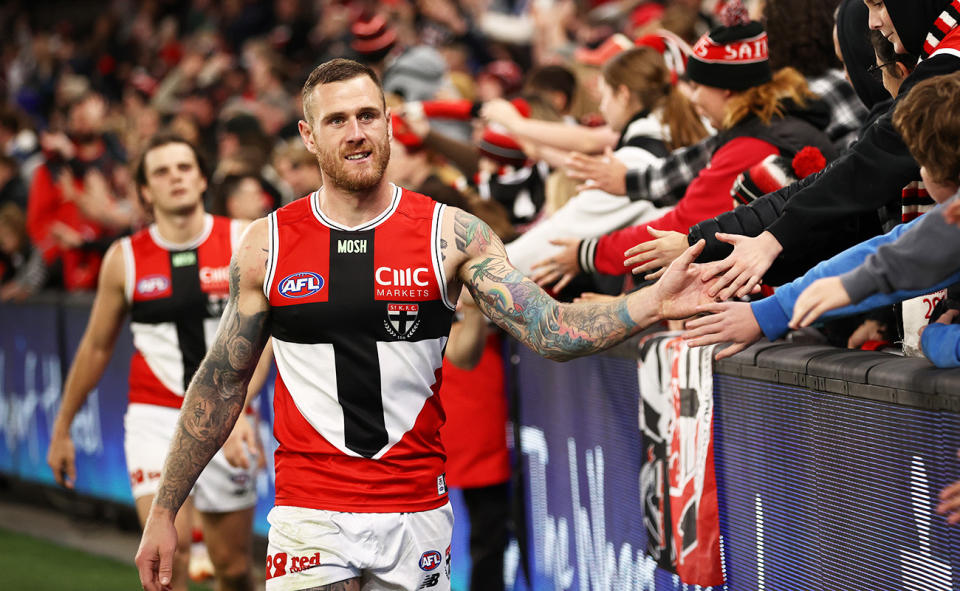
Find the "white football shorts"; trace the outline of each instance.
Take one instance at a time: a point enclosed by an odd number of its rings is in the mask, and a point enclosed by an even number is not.
[[[359,577],[362,591],[414,591],[450,591],[450,548],[453,524],[453,510],[448,503],[436,509],[411,513],[346,513],[276,505],[267,516],[270,524],[266,565],[266,591],[293,591],[311,588]]]
[[[163,467],[178,420],[180,409],[147,404],[133,403],[128,406],[124,419],[124,445],[133,498],[157,494]],[[195,507],[200,511],[213,513],[230,512],[248,508],[256,504],[256,462],[252,459],[248,470],[232,467],[220,450],[200,475],[192,493]]]

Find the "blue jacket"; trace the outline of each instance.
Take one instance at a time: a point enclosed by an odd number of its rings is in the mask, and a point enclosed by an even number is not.
[[[938,367],[943,368],[960,367],[960,325],[954,324],[949,325],[934,323],[927,326],[921,336],[921,345],[924,355]]]
[[[886,234],[878,236],[854,246],[815,266],[804,275],[778,288],[772,296],[751,304],[753,313],[765,336],[772,341],[782,337],[789,329],[788,323],[792,316],[795,303],[803,290],[818,279],[840,275],[857,267],[882,245],[895,241],[925,216],[921,216],[913,221],[899,225]],[[853,315],[875,308],[888,305],[944,288],[960,281],[960,270],[936,284],[926,288],[875,294],[855,304],[827,312],[820,318],[825,319]],[[940,215],[939,210],[926,215]]]

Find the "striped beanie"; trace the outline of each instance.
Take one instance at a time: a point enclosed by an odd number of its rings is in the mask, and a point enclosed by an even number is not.
[[[765,195],[776,191],[823,169],[826,164],[826,160],[820,150],[808,145],[798,152],[792,160],[784,156],[777,154],[771,155],[742,173],[737,177],[731,190],[731,195],[734,199],[736,205],[745,205]]]
[[[395,45],[397,38],[396,32],[381,14],[376,14],[367,18],[361,18],[353,23],[350,30],[353,37],[350,43],[351,48],[360,56],[367,58],[372,61],[377,61],[383,58]]]
[[[694,47],[687,64],[687,77],[697,84],[735,91],[741,91],[769,82],[772,78],[768,57],[767,34],[759,22],[749,20],[746,10],[739,0],[727,3],[722,16],[723,26],[718,27],[701,37]]]
[[[496,126],[491,125],[485,128],[478,144],[478,148],[481,155],[503,165],[521,168],[526,164],[527,158],[520,145],[517,141]]]

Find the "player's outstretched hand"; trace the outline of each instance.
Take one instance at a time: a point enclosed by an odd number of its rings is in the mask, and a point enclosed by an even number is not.
[[[710,292],[710,296],[716,296],[720,300],[727,300],[733,297],[743,297],[755,291],[765,273],[782,250],[782,245],[768,232],[764,232],[753,238],[716,232],[716,239],[734,246],[733,252],[725,259],[711,263],[704,264],[703,280],[707,281],[719,276],[719,279]]]
[[[798,298],[794,308],[794,313],[789,325],[793,329],[807,327],[823,314],[831,310],[851,304],[851,300],[839,277],[829,277],[817,280],[807,287]]]
[[[760,339],[763,335],[749,304],[744,302],[725,302],[709,304],[699,307],[697,311],[711,314],[688,322],[683,337],[691,347],[703,346],[728,342],[733,344],[715,354],[716,359],[722,359],[733,355]]]
[[[145,591],[171,591],[173,578],[172,574],[174,553],[177,545],[177,534],[174,523],[175,516],[168,509],[158,509],[155,504],[151,509],[144,527],[140,545],[135,558],[135,563],[138,570],[142,586]]]
[[[945,515],[948,523],[954,525],[960,523],[960,479],[952,484],[947,486],[940,492],[939,497],[941,501],[936,508],[936,512],[942,515]],[[958,457],[960,457],[960,450],[958,450]]]
[[[581,271],[578,259],[580,240],[571,238],[549,240],[552,245],[564,247],[559,253],[532,265],[531,270],[531,279],[544,288],[554,284],[553,292],[558,293],[576,277]]]
[[[637,275],[655,269],[659,269],[656,273],[647,274],[644,278],[650,280],[658,278],[665,272],[666,268],[688,248],[687,235],[678,232],[657,230],[648,226],[647,230],[655,239],[638,244],[625,252],[625,256],[629,257],[624,261],[624,265],[628,267],[638,265],[632,269],[632,274]]]
[[[656,291],[657,301],[660,308],[660,315],[665,319],[681,319],[689,317],[697,313],[698,307],[715,301],[708,293],[713,283],[705,283],[700,280],[703,266],[693,263],[705,247],[705,242],[701,240],[689,248],[671,264],[653,287]]]
[[[76,476],[75,453],[75,448],[69,433],[60,433],[55,428],[50,444],[47,456],[47,462],[52,470],[57,483],[68,488],[74,488]]]

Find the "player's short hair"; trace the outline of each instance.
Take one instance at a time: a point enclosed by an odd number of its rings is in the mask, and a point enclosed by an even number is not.
[[[375,71],[366,65],[355,61],[343,58],[338,58],[327,61],[318,66],[311,72],[303,86],[301,97],[304,114],[307,122],[312,124],[310,116],[313,90],[316,86],[349,80],[362,76],[368,76],[375,84],[378,89],[382,103],[385,109],[386,105],[381,81]]]
[[[915,85],[894,109],[893,124],[913,156],[936,182],[955,185],[960,183],[960,151],[956,150],[960,142],[960,107],[955,100],[960,94],[960,71],[951,74],[930,78]]]

